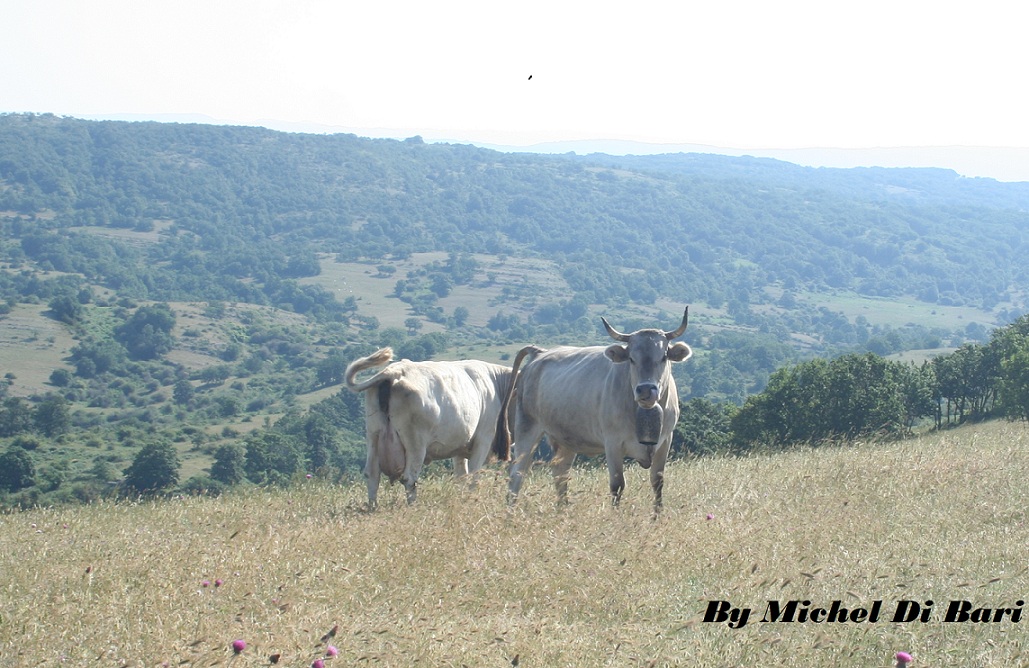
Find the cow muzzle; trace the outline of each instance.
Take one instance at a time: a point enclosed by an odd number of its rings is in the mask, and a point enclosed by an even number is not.
[[[635,388],[635,399],[639,406],[644,409],[649,409],[655,406],[659,398],[659,390],[657,384],[652,382],[639,383]]]

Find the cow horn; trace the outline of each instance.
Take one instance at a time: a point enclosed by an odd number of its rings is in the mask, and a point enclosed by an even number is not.
[[[625,334],[619,332],[612,327],[603,316],[601,319],[606,329],[609,334],[614,340],[627,343],[629,340],[629,336]]]
[[[687,328],[688,320],[688,305],[684,312],[683,318],[677,330],[665,332],[666,339],[672,340],[682,335]]]

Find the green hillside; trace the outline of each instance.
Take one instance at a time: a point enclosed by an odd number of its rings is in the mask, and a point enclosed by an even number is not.
[[[606,340],[598,316],[606,315],[622,329],[674,325],[688,303],[692,322],[684,338],[698,351],[694,360],[675,369],[682,398],[741,404],[785,364],[846,353],[946,352],[980,341],[1027,310],[1029,218],[1025,185],[961,178],[944,170],[811,170],[773,161],[694,155],[634,157],[512,155],[469,146],[274,132],[260,128],[86,121],[49,115],[6,114],[0,118],[0,368],[0,449],[27,446],[37,470],[16,503],[46,498],[94,498],[115,483],[146,443],[169,443],[182,463],[181,484],[196,473],[195,489],[213,484],[202,478],[223,445],[245,447],[282,437],[308,460],[327,447],[335,475],[356,475],[361,465],[362,410],[357,398],[337,390],[347,361],[387,344],[409,359],[473,357],[503,362],[525,343],[593,344]]]

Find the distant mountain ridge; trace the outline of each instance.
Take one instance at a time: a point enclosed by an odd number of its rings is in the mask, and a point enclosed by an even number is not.
[[[934,168],[953,171],[966,178],[989,178],[1008,183],[1029,181],[1029,147],[953,146],[922,146],[851,148],[827,147],[792,148],[738,148],[690,143],[660,143],[598,138],[586,140],[554,141],[523,145],[516,145],[456,136],[452,133],[417,129],[356,128],[306,122],[291,122],[269,119],[241,122],[215,118],[201,114],[110,114],[88,118],[92,120],[153,121],[169,123],[194,123],[233,126],[257,126],[284,132],[319,134],[343,133],[376,138],[402,138],[420,135],[429,143],[469,144],[502,152],[550,154],[574,153],[581,155],[601,153],[615,156],[630,155],[639,156],[682,153],[693,153],[740,157],[770,158],[802,166],[848,169],[858,167],[909,168]]]
[[[318,135],[278,132],[263,128],[145,122],[85,121],[45,115],[0,115],[0,210],[19,212],[5,224],[30,258],[62,270],[87,267],[103,283],[134,286],[137,297],[171,299],[278,299],[285,279],[311,275],[315,253],[336,253],[345,258],[377,258],[422,251],[534,254],[558,261],[575,297],[590,303],[651,303],[661,296],[731,307],[743,320],[770,286],[793,291],[849,290],[872,297],[910,296],[927,302],[989,309],[1006,302],[1018,304],[1029,289],[1029,184],[965,178],[943,169],[807,168],[773,159],[688,153],[635,156],[504,153],[467,145],[363,138],[348,134]],[[158,220],[172,223],[146,258],[95,267],[101,249],[70,251],[80,228],[94,226],[151,230]],[[129,252],[114,246],[110,257]]]
[[[611,156],[604,154],[583,155],[582,160],[634,169],[711,177],[745,179],[798,189],[823,189],[858,199],[909,201],[929,204],[970,206],[1029,211],[1029,182],[1006,183],[987,178],[967,178],[950,169],[931,167],[853,167],[849,168],[807,167],[772,158],[747,156],[735,157],[698,153],[671,153],[667,154]]]
[[[1029,148],[953,146],[854,148],[740,149],[696,144],[664,144],[614,140],[582,140],[578,141],[547,142],[525,146],[518,146],[484,143],[475,143],[480,146],[506,152],[524,152],[546,154],[562,154],[572,152],[581,155],[605,154],[615,156],[651,156],[684,153],[706,154],[733,157],[769,158],[805,167],[848,169],[865,167],[869,168],[930,169],[948,170],[967,178],[988,178],[1007,183],[1029,182]]]

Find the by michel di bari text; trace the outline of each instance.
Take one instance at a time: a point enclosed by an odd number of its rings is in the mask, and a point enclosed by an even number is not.
[[[736,606],[725,600],[708,601],[702,621],[706,623],[725,623],[731,628],[738,629],[755,620],[764,623],[876,623],[880,622],[903,623],[927,623],[933,621],[952,623],[1020,623],[1025,600],[1016,600],[1012,607],[984,607],[967,600],[952,600],[938,607],[933,600],[914,601],[905,599],[886,604],[881,600],[873,601],[866,606],[854,607],[837,600],[821,605],[815,605],[809,600],[767,601],[758,620],[754,614],[755,608]]]

